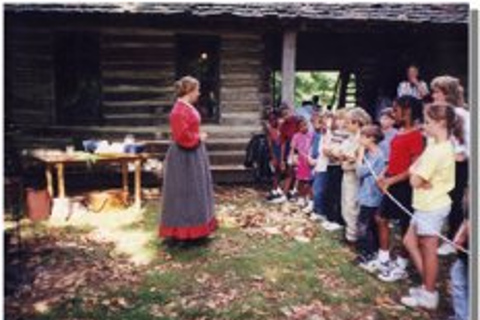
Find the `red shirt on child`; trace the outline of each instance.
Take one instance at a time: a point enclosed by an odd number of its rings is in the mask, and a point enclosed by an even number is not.
[[[404,133],[399,132],[392,140],[390,146],[391,149],[390,154],[387,172],[388,177],[400,174],[408,170],[418,156],[420,156],[424,148],[424,143],[422,133],[417,129]]]
[[[298,119],[294,116],[290,116],[281,124],[279,129],[280,131],[281,142],[284,143],[288,141],[291,141],[294,135],[298,130]]]

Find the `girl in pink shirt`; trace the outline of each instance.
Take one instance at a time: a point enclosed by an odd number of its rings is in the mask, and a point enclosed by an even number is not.
[[[304,118],[300,118],[298,125],[298,132],[293,136],[291,144],[290,157],[292,163],[295,167],[295,175],[298,182],[299,202],[299,206],[306,206],[308,203],[308,198],[311,192],[310,182],[312,178],[311,169],[308,162],[308,157],[313,135],[313,133],[308,131],[308,126],[307,122]]]

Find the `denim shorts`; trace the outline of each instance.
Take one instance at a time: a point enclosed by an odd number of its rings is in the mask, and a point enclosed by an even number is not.
[[[417,235],[422,236],[433,236],[441,233],[443,225],[450,211],[451,207],[449,204],[448,206],[438,209],[431,211],[424,211],[416,210],[411,220],[410,224],[415,227]]]

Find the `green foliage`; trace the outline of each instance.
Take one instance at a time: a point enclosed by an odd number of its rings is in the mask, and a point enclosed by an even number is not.
[[[334,97],[335,86],[338,76],[338,72],[297,72],[295,76],[295,105],[299,106],[303,100],[311,100],[312,96],[317,95],[319,96],[321,105],[330,105]],[[275,101],[279,101],[281,93],[281,72],[274,72],[275,94]]]

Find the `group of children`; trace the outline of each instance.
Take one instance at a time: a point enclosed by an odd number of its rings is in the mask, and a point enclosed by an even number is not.
[[[370,272],[378,272],[378,278],[383,281],[392,282],[408,277],[407,266],[411,260],[422,279],[422,284],[411,289],[401,300],[406,306],[434,309],[438,306],[438,293],[436,289],[439,237],[444,224],[452,214],[458,214],[459,199],[451,194],[465,194],[466,184],[457,183],[459,167],[465,168],[465,163],[458,160],[468,158],[468,133],[466,111],[461,95],[462,91],[458,79],[448,76],[441,76],[431,82],[431,99],[428,103],[410,95],[398,96],[392,106],[381,111],[379,119],[374,119],[362,108],[343,108],[334,112],[327,110],[312,113],[311,118],[312,132],[305,117],[294,115],[294,110],[285,104],[281,105],[277,114],[270,112],[266,120],[265,127],[268,140],[273,178],[273,187],[266,199],[269,203],[296,202],[311,219],[320,222],[322,227],[329,231],[345,229],[344,241],[357,252],[356,265]],[[390,253],[390,232],[392,225],[399,227],[403,241],[396,252],[394,260]],[[464,280],[467,274],[465,264],[456,264],[451,277],[463,270]],[[459,228],[463,234],[466,227],[450,224],[450,231],[454,234]],[[464,234],[452,239],[460,246],[459,237],[463,239],[462,247],[466,245]]]

